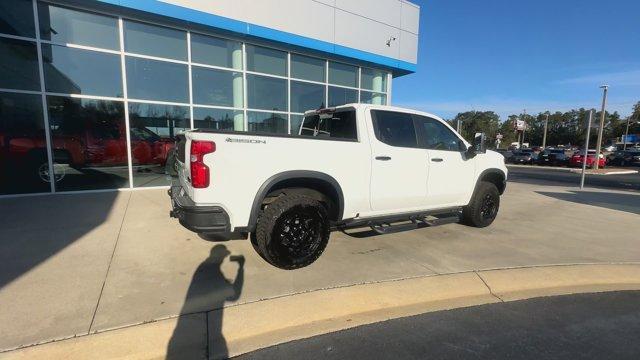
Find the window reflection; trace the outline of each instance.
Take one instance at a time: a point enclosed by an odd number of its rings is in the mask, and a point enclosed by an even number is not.
[[[126,131],[123,102],[72,98],[68,97],[48,96],[47,101],[56,187],[58,191],[98,189],[108,189],[128,187],[128,179]]]
[[[325,106],[325,86],[323,85],[291,81],[291,111],[301,113],[310,110],[321,108]]]
[[[128,93],[129,98],[138,99],[188,103],[188,71],[186,65],[140,58],[131,57],[127,57],[126,62],[126,69]]]
[[[124,21],[124,33],[125,51],[133,53],[186,61],[187,59],[187,49],[186,32],[169,28],[131,21]]]
[[[219,109],[194,107],[193,115],[194,117],[194,128],[199,129],[231,130],[240,131],[244,130],[244,122],[243,111],[239,110],[235,110]]]
[[[358,68],[355,66],[339,63],[329,62],[329,83],[337,85],[352,87],[358,87]]]
[[[287,115],[283,114],[263,112],[248,112],[248,124],[250,132],[284,133],[288,133],[288,124]]]
[[[211,69],[194,66],[192,70],[193,103],[207,105],[213,105],[231,107],[243,107],[243,100],[242,73],[238,72]]]
[[[131,154],[133,170],[133,187],[163,186],[171,184],[168,177],[171,173],[173,160],[171,156],[174,146],[175,135],[190,128],[189,113],[189,107],[138,103],[129,103],[129,109],[131,148]]]
[[[37,95],[0,92],[0,175],[0,194],[30,193],[39,192],[48,192],[50,188],[47,172],[48,166],[41,95]]]
[[[320,82],[325,82],[325,60],[294,54],[291,54],[291,77],[294,78],[302,79]]]
[[[364,103],[378,105],[386,105],[386,94],[370,92],[366,91],[361,91],[360,100],[361,103]]]
[[[0,3],[0,33],[33,38],[35,37],[35,30],[33,12],[33,5],[31,0],[2,0]]]
[[[83,94],[114,97],[123,97],[120,56],[116,55],[60,46],[42,44],[46,91],[68,94]]]
[[[328,93],[329,97],[328,102],[330,107],[342,105],[352,103],[357,103],[358,99],[358,94],[357,90],[329,86]]]
[[[287,72],[287,53],[282,51],[251,45],[246,45],[247,61],[247,70],[257,72],[282,76],[286,76]]]
[[[276,78],[254,75],[249,74],[247,77],[247,88],[248,104],[249,108],[256,109],[287,111],[288,106],[287,101],[287,80]]]
[[[242,70],[242,47],[240,42],[216,38],[193,33],[191,35],[191,42],[192,62],[235,69]]]
[[[114,50],[119,50],[118,27],[116,18],[99,15],[60,7],[44,3],[38,3],[38,12],[39,16],[41,38],[45,40],[49,40],[60,43],[70,43]]]
[[[4,38],[0,38],[0,88],[27,90],[40,90],[37,50],[35,42]]]

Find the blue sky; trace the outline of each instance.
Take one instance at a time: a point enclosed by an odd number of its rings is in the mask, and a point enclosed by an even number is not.
[[[546,110],[565,111],[574,108],[600,108],[602,93],[598,86],[606,82],[610,86],[607,109],[629,115],[633,104],[640,100],[640,0],[414,0],[421,8],[418,66],[417,73],[394,79],[392,104],[420,109],[448,118],[467,110],[495,110],[504,121],[507,115],[520,112],[535,113]]]

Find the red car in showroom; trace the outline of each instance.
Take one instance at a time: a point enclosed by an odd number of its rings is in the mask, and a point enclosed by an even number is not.
[[[583,163],[584,159],[584,154],[586,153],[582,150],[574,153],[569,160],[569,166],[574,167],[581,167]],[[586,162],[586,167],[590,168],[594,167],[596,159],[596,150],[588,150]],[[605,167],[606,163],[606,159],[602,153],[598,157],[598,167],[601,168]]]
[[[67,165],[75,169],[126,166],[128,162],[127,155],[126,128],[121,124],[115,124],[93,123],[88,121],[70,131],[58,131],[54,129],[51,133],[52,151],[54,163]],[[47,173],[48,169],[46,145],[44,130],[33,132],[0,134],[0,165],[14,167],[29,179],[44,181],[49,181]],[[143,166],[148,165],[164,166],[175,143],[169,138],[163,138],[145,127],[132,127],[131,132],[131,148],[133,165]]]

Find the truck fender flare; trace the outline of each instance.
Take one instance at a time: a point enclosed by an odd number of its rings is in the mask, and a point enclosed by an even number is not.
[[[256,225],[258,216],[261,209],[262,202],[274,186],[283,181],[295,179],[310,179],[319,180],[330,185],[337,194],[338,202],[337,206],[338,208],[338,219],[342,219],[344,208],[344,199],[341,187],[337,181],[331,176],[321,172],[306,170],[295,170],[291,171],[287,171],[276,174],[267,179],[260,187],[255,195],[251,210],[250,217],[246,231],[250,232],[254,230]]]
[[[506,175],[504,171],[500,169],[496,168],[490,168],[486,169],[480,173],[476,180],[473,193],[471,199],[474,196],[478,187],[479,183],[485,179],[493,177],[495,179],[496,176],[500,178],[501,183],[497,184],[496,185],[501,196],[505,190],[506,186]]]

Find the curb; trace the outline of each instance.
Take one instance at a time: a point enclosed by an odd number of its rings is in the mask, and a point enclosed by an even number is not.
[[[232,306],[204,313],[191,314],[145,324],[126,327],[1,353],[0,359],[61,358],[68,359],[110,359],[114,358],[155,359],[166,358],[169,340],[182,358],[217,358],[235,356],[272,345],[395,318],[410,316],[428,312],[537,297],[593,292],[628,290],[640,290],[640,263],[627,264],[558,265],[487,270],[419,277],[320,290]],[[185,330],[179,337],[173,333],[177,326]]]

